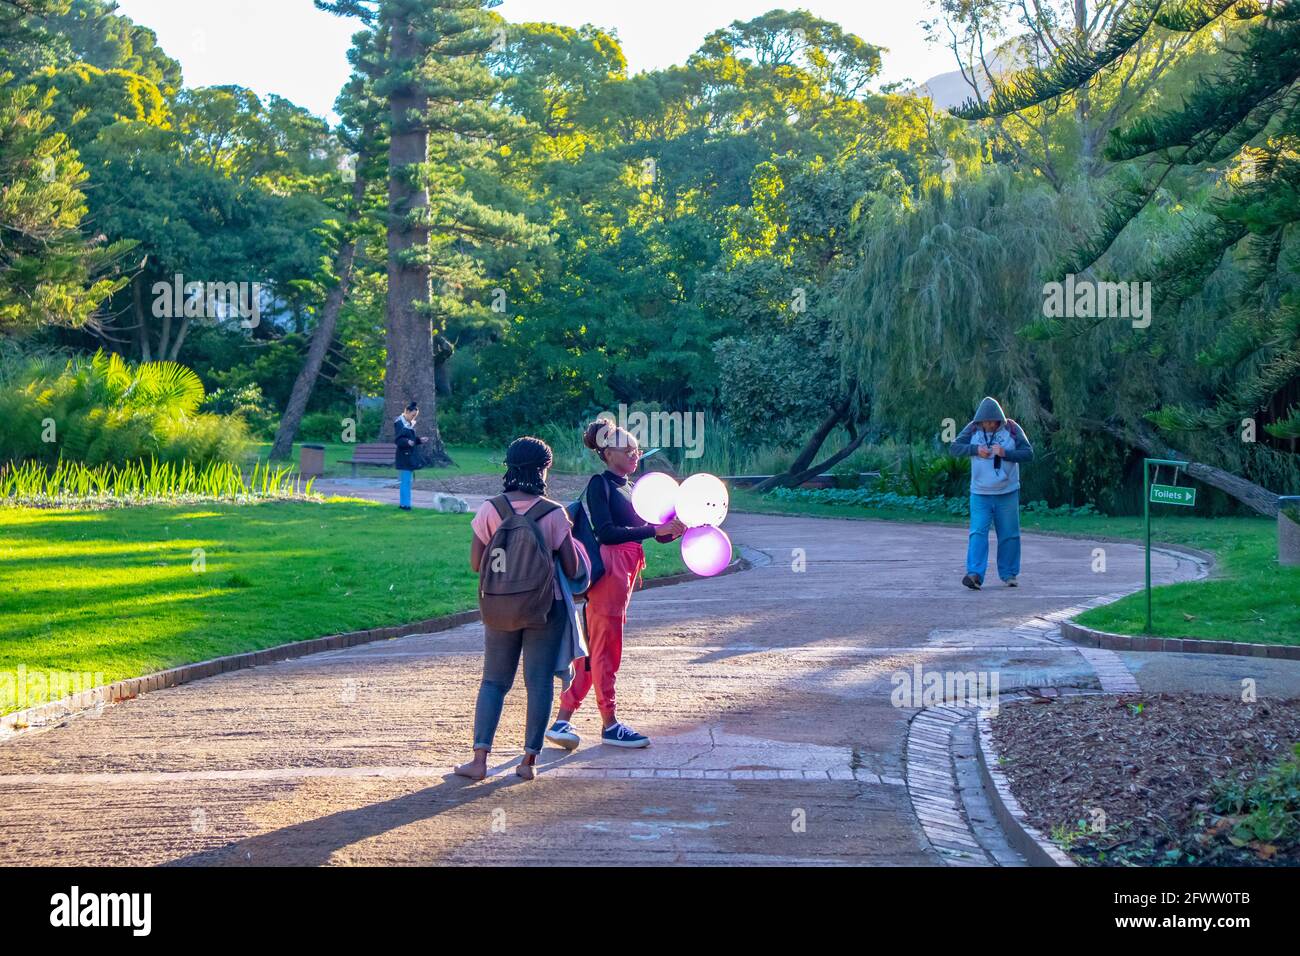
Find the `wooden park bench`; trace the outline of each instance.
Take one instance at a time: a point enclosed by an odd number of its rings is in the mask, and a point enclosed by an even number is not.
[[[351,459],[339,463],[351,465],[351,474],[353,478],[357,477],[357,469],[359,465],[391,468],[395,466],[396,446],[392,443],[363,443],[355,446]]]

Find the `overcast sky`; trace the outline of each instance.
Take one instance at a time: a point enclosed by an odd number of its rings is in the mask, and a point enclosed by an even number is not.
[[[262,95],[276,93],[323,116],[329,113],[350,69],[345,56],[357,22],[317,11],[311,0],[118,0],[120,12],[155,31],[164,50],[182,65],[187,86],[240,84]],[[588,22],[618,33],[632,73],[683,63],[708,33],[737,19],[746,20],[783,5],[778,0],[507,0],[496,9],[510,21],[548,21],[576,27]],[[954,68],[950,52],[927,44],[919,22],[930,15],[926,0],[797,0],[783,4],[787,9],[803,8],[824,19],[836,21],[869,42],[886,47],[882,83],[909,79],[919,82]]]

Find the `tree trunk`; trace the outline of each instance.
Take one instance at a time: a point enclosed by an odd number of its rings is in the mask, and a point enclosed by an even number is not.
[[[178,361],[179,354],[186,337],[191,324],[191,319],[186,317],[181,319],[181,324],[171,348],[168,358],[172,361]]]
[[[421,179],[421,165],[427,161],[428,133],[423,124],[427,109],[427,96],[415,82],[398,85],[388,96],[392,126],[389,153],[388,254],[388,288],[386,308],[387,349],[383,440],[391,440],[394,420],[411,400],[418,402],[421,411],[416,430],[419,437],[427,437],[428,459],[432,465],[452,465],[439,435],[436,416],[437,401],[431,316],[419,306],[429,304],[431,291],[428,265],[422,260],[427,250],[428,230],[421,218],[428,213],[428,192]],[[427,52],[408,18],[398,13],[390,24],[391,59],[405,70],[418,72]]]
[[[754,491],[762,493],[777,487],[794,487],[821,473],[825,468],[833,466],[846,458],[861,445],[865,438],[865,432],[856,436],[848,420],[851,407],[851,392],[827,415],[796,458],[785,472],[767,479],[754,486]],[[837,454],[816,465],[809,466],[829,435],[842,422],[850,428],[851,442]]]
[[[140,350],[141,361],[146,362],[152,361],[152,357],[149,336],[149,326],[143,305],[141,287],[145,279],[145,274],[142,270],[132,282],[132,291],[137,327],[137,340]]]
[[[1089,128],[1091,108],[1089,83],[1077,90],[1076,116],[1080,137],[1080,166],[1091,179],[1096,173],[1095,141],[1093,131]],[[1086,41],[1091,39],[1088,35],[1088,12],[1086,0],[1074,0],[1074,8],[1075,26],[1080,38]]]
[[[442,334],[436,334],[435,339],[435,379],[437,395],[441,398],[446,398],[452,395],[452,388],[451,365],[455,350],[453,343]]]
[[[271,453],[272,459],[286,459],[291,456],[293,442],[318,378],[326,355],[333,341],[339,315],[350,289],[356,258],[356,240],[350,237],[352,230],[360,219],[366,185],[359,175],[353,183],[352,203],[347,216],[345,238],[336,255],[335,271],[338,281],[328,294],[319,320],[313,332],[303,366],[298,375],[278,428]]]
[[[1278,495],[1259,485],[1217,467],[1203,463],[1190,461],[1185,470],[1187,475],[1224,492],[1258,513],[1267,517],[1276,518],[1279,510]],[[1127,430],[1111,423],[1088,420],[1080,420],[1084,426],[1106,432],[1151,457],[1182,461],[1186,457],[1169,446],[1152,434],[1135,430]]]

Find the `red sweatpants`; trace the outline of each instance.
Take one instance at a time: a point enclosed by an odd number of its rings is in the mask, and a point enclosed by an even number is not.
[[[605,570],[600,579],[587,593],[586,616],[589,658],[575,662],[575,676],[569,688],[561,697],[561,708],[576,711],[594,683],[600,713],[606,721],[612,720],[615,710],[615,679],[621,660],[623,633],[627,611],[636,581],[645,564],[644,552],[640,542],[627,542],[611,546],[601,545],[600,550]]]

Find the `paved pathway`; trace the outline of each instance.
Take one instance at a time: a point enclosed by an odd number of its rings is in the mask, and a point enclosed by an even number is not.
[[[482,642],[478,625],[344,650],[238,672],[153,694],[0,744],[0,863],[122,864],[767,863],[925,864],[945,861],[926,836],[909,797],[902,752],[914,706],[893,706],[896,673],[996,671],[1003,687],[1059,682],[1094,686],[1145,670],[1124,654],[1100,662],[1056,641],[1049,616],[1140,582],[1142,552],[1133,546],[1026,535],[1022,588],[969,592],[958,585],[966,540],[962,528],[734,514],[726,527],[761,563],[748,572],[640,593],[634,598],[620,683],[621,714],[655,741],[641,752],[600,747],[595,709],[580,711],[575,722],[586,739],[574,754],[548,749],[539,780],[525,785],[511,771],[522,737],[523,681],[508,700],[489,780],[475,785],[447,773],[467,752]],[[1258,676],[1278,661],[1197,658],[1205,688],[1234,692],[1239,668]],[[1157,553],[1152,570],[1160,582],[1195,576],[1192,561]],[[1107,574],[1091,573],[1094,546],[1107,548]]]

